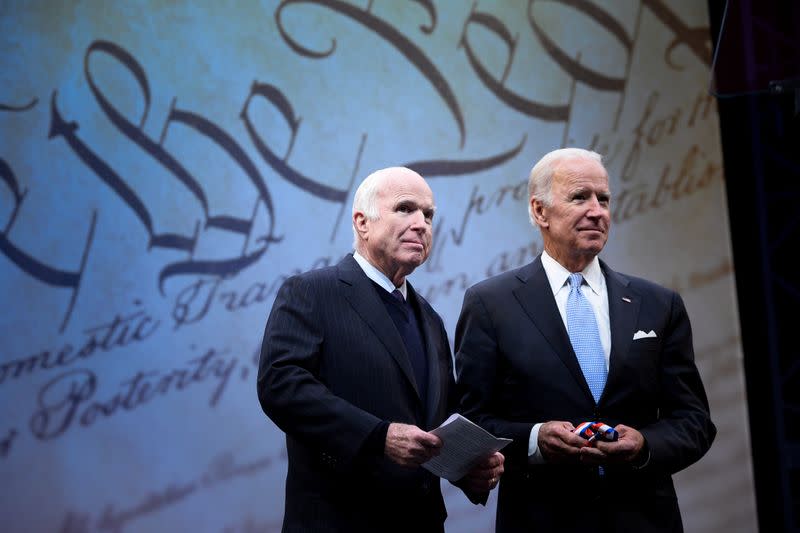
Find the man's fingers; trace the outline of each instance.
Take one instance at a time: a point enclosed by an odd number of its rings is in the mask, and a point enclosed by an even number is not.
[[[552,443],[559,441],[571,446],[576,446],[580,447],[583,442],[583,438],[573,433],[574,427],[571,423],[563,421],[551,421],[542,425],[539,431],[539,437]]]
[[[477,466],[468,473],[462,481],[468,489],[474,492],[479,492],[490,491],[497,486],[504,471],[504,465],[501,463],[493,467],[487,467]],[[491,463],[500,460],[493,455],[488,457],[492,459]],[[484,459],[484,463],[489,463],[488,459]]]
[[[417,439],[420,444],[426,448],[430,449],[434,449],[438,450],[442,446],[442,442],[440,438],[433,434],[419,430],[419,434],[417,435]]]
[[[438,454],[442,444],[441,440],[437,436],[422,430],[416,426],[398,423],[391,423],[387,432],[385,451],[386,455],[393,461],[403,466],[418,466]]]
[[[416,430],[412,437],[416,445],[414,449],[416,458],[418,459],[420,464],[438,455],[442,446],[442,441],[437,436],[415,427]]]
[[[586,441],[579,436],[573,433],[574,427],[570,422],[564,421],[551,421],[543,424],[540,428],[538,437],[539,445],[543,455],[547,461],[556,462],[577,461],[579,457],[581,448],[586,446]]]
[[[577,451],[586,445],[586,441],[580,437],[570,433],[553,435],[552,435],[544,439],[543,442],[546,446],[556,449],[561,449],[566,451],[571,450]]]
[[[498,467],[502,467],[504,463],[504,457],[499,451],[485,457],[477,464],[477,468],[487,470],[493,470]]]

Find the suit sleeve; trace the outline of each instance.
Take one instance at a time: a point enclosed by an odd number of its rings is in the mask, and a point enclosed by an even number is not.
[[[473,421],[497,437],[510,438],[514,440],[502,452],[510,463],[527,461],[529,439],[533,424],[529,423],[515,422],[498,417],[494,413],[498,412],[492,402],[497,395],[495,390],[503,378],[499,376],[501,355],[498,345],[494,325],[479,294],[473,289],[468,289],[465,295],[461,313],[457,324],[455,340],[457,387],[460,400],[460,410],[464,416]]]
[[[704,387],[695,363],[690,322],[683,301],[677,293],[673,293],[662,359],[660,383],[659,419],[653,424],[640,428],[650,450],[650,460],[646,468],[662,471],[671,474],[683,469],[701,458],[709,449],[716,434],[716,429],[710,418],[709,406]]]
[[[320,379],[323,346],[325,341],[324,327],[314,309],[319,303],[309,283],[301,277],[291,277],[283,285],[277,295],[265,329],[261,350],[257,383],[258,396],[263,410],[279,428],[292,437],[301,440],[318,448],[335,459],[339,467],[350,467],[368,438],[382,422],[379,418],[335,395]]]

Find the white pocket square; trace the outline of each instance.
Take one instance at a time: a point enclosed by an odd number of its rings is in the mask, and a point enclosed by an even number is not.
[[[646,338],[655,338],[657,337],[656,333],[652,330],[648,331],[650,332],[645,332],[641,330],[638,331],[633,334],[633,340],[636,340]]]

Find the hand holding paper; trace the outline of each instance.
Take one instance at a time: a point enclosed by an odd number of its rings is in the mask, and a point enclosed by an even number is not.
[[[471,468],[465,476],[455,483],[458,487],[462,489],[469,499],[474,503],[485,503],[485,496],[496,487],[504,471],[504,464],[505,458],[501,452],[496,452],[483,458],[477,464]]]
[[[439,455],[422,464],[423,467],[438,476],[451,481],[458,481],[483,460],[499,451],[512,441],[508,439],[495,437],[480,427],[459,414],[453,414],[437,428],[429,432],[441,438],[442,446],[439,451]]]
[[[413,425],[397,423],[391,423],[388,429],[385,446],[385,452],[389,459],[400,465],[411,467],[418,466],[437,454],[442,442],[437,437],[430,434]]]

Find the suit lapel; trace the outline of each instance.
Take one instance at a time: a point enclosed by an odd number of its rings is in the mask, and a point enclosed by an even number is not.
[[[440,370],[438,358],[438,351],[433,341],[433,332],[431,326],[433,322],[433,318],[429,316],[425,307],[409,282],[407,286],[410,302],[419,309],[420,325],[422,331],[426,354],[428,367],[428,380],[426,393],[427,403],[425,412],[426,420],[426,427],[431,427],[439,404],[442,390],[441,382]]]
[[[338,264],[339,279],[348,287],[343,291],[346,300],[367,324],[398,365],[419,398],[419,392],[416,385],[410,361],[405,349],[403,341],[372,283],[352,256],[348,256]]]
[[[608,378],[606,384],[606,390],[614,390],[615,383],[619,380],[621,364],[629,355],[633,335],[641,304],[641,296],[629,288],[629,282],[625,277],[611,270],[605,263],[601,261],[601,267],[605,275],[608,295],[611,338],[611,349]]]
[[[536,327],[548,342],[553,350],[568,369],[579,386],[590,399],[594,401],[569,339],[568,333],[565,327],[539,256],[531,263],[519,271],[518,276],[522,284],[512,291],[515,296]]]

